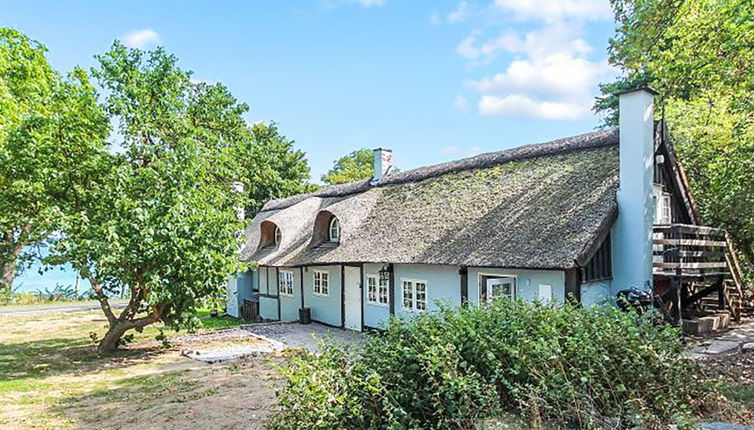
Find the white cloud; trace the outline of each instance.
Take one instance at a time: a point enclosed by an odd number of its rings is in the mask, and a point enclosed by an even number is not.
[[[456,109],[463,111],[467,109],[467,107],[468,103],[466,98],[462,95],[457,95],[453,103]]]
[[[610,75],[611,69],[605,60],[593,62],[583,58],[579,58],[567,53],[553,55],[540,59],[523,59],[511,61],[506,71],[474,81],[467,81],[467,86],[482,93],[504,93],[519,92],[544,97],[553,96],[574,97],[578,98],[584,94],[589,94],[595,87],[596,83],[601,81]]]
[[[466,80],[466,86],[480,93],[481,97],[476,105],[481,115],[509,115],[553,119],[574,119],[590,115],[590,107],[599,82],[608,79],[615,73],[604,58],[596,60],[590,59],[593,49],[581,36],[582,24],[571,22],[552,22],[527,32],[520,32],[510,28],[504,30],[494,37],[483,39],[479,33],[473,33],[459,43],[456,49],[457,53],[474,64],[490,64],[505,53],[509,59],[501,71],[473,80]]]
[[[159,34],[153,30],[149,29],[142,29],[130,32],[120,37],[120,38],[126,46],[133,48],[143,49],[147,47],[156,45],[161,43],[161,39]]]
[[[461,0],[456,9],[449,13],[447,17],[448,22],[451,23],[461,22],[467,18],[469,13],[469,6],[467,0]]]
[[[345,0],[346,2],[351,3],[355,3],[365,7],[382,6],[385,4],[385,0]]]
[[[473,34],[462,40],[456,50],[458,54],[467,59],[474,60],[492,60],[502,52],[518,54],[525,54],[530,57],[539,58],[559,53],[565,52],[577,55],[585,55],[593,50],[588,43],[578,36],[579,27],[560,23],[562,24],[553,24],[524,34],[508,29],[502,32],[497,36],[481,43],[477,43],[478,34]]]
[[[518,19],[525,20],[537,20],[551,22],[560,21],[566,19],[589,20],[597,21],[602,20],[609,20],[612,16],[612,12],[609,0],[495,0],[493,4],[494,8],[513,13]]]
[[[482,96],[478,104],[479,113],[484,116],[510,116],[560,120],[565,119],[577,119],[589,114],[589,105],[581,103],[576,104],[565,102],[535,100],[524,95],[518,95],[514,94],[501,97],[490,95]]]

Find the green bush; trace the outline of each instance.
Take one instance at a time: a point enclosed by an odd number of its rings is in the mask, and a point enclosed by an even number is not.
[[[698,410],[708,392],[700,381],[697,363],[682,357],[682,345],[677,329],[658,325],[612,308],[585,310],[572,305],[546,306],[516,301],[499,300],[487,306],[443,310],[409,319],[394,319],[384,333],[369,337],[358,352],[327,344],[320,356],[299,352],[281,372],[287,384],[279,391],[281,410],[271,424],[276,429],[310,428],[471,429],[483,419],[495,417],[505,410],[523,416],[532,423],[549,422],[579,428],[619,428],[638,425],[649,429],[673,422],[683,424]]]

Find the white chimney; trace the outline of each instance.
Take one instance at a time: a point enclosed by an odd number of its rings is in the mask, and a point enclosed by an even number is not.
[[[613,293],[626,288],[637,287],[643,289],[652,287],[652,235],[654,208],[653,196],[654,150],[654,128],[653,105],[655,92],[647,87],[619,94],[619,188],[617,192],[618,217],[613,227],[611,236],[612,246],[613,279],[612,286]]]
[[[378,148],[374,150],[374,173],[372,181],[373,185],[378,182],[385,176],[389,173],[392,168],[392,149]]]

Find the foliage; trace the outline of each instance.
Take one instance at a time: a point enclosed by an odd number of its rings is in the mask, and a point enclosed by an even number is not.
[[[189,73],[177,67],[177,59],[160,48],[150,52],[127,48],[116,41],[110,51],[97,57],[100,66],[91,72],[107,91],[106,111],[119,126],[121,151],[108,160],[106,176],[94,192],[97,196],[78,213],[67,218],[63,236],[55,245],[50,262],[67,261],[91,282],[109,322],[109,330],[98,345],[101,352],[113,351],[128,330],[142,330],[145,326],[161,321],[169,328],[196,327],[195,310],[204,298],[221,294],[230,275],[241,269],[236,256],[240,245],[239,231],[243,228],[234,209],[243,205],[243,195],[233,190],[232,183],[243,177],[236,144],[244,138],[246,105],[238,103],[222,84],[192,83]],[[128,291],[129,303],[117,317],[109,305],[107,297],[117,294],[123,287]]]
[[[304,151],[293,149],[294,141],[288,139],[282,135],[275,123],[268,124],[258,123],[250,127],[248,136],[240,146],[241,152],[239,157],[244,166],[249,200],[246,207],[246,218],[253,218],[266,202],[273,199],[288,197],[292,195],[314,191],[316,186],[308,183],[310,175],[310,170]]]
[[[325,174],[320,178],[323,182],[329,185],[350,183],[373,177],[373,164],[374,160],[373,151],[363,148],[352,152],[349,154],[340,158],[333,163],[333,167]]]
[[[45,56],[47,48],[12,29],[0,27],[0,270],[0,290],[9,289],[16,274],[17,264],[30,261],[37,247],[29,247],[44,240],[60,227],[61,215],[69,212],[89,197],[99,174],[100,158],[104,156],[109,128],[106,116],[96,102],[96,93],[84,71],[78,68],[64,78],[51,68]]]
[[[754,263],[754,168],[754,74],[754,4],[749,0],[725,0],[713,2],[702,0],[611,0],[616,17],[616,35],[610,42],[610,63],[623,71],[625,75],[615,82],[601,85],[603,97],[599,97],[594,109],[607,114],[606,124],[617,123],[617,99],[614,92],[641,84],[648,84],[660,92],[669,127],[681,161],[688,173],[693,194],[697,199],[703,223],[724,228],[730,232],[749,265]]]
[[[627,315],[612,307],[588,310],[569,304],[550,306],[514,301],[499,300],[487,306],[456,309],[447,308],[411,319],[394,319],[384,333],[369,337],[359,352],[353,354],[333,346],[326,347],[320,356],[303,353],[294,356],[289,367],[281,369],[286,384],[278,394],[282,409],[272,422],[273,428],[417,428],[428,429],[473,428],[480,420],[493,417],[506,410],[527,417],[534,423],[548,421],[581,428],[626,428],[636,425],[655,429],[670,422],[683,423],[700,408],[709,391],[697,378],[699,365],[681,355],[683,347],[676,329],[654,325],[632,313]]]

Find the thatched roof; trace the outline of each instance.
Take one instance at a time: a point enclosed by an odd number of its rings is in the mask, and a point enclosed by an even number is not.
[[[247,229],[247,242],[241,256],[245,260],[272,266],[290,266],[323,264],[373,262],[440,264],[492,267],[565,269],[572,267],[600,234],[606,221],[616,214],[615,194],[618,184],[618,134],[616,128],[546,143],[521,147],[393,174],[373,186],[367,181],[324,188],[314,193],[269,202]],[[334,214],[341,221],[342,235],[339,245],[311,245],[316,216],[324,210]],[[278,246],[259,248],[262,221],[274,222],[282,230],[282,241]]]

